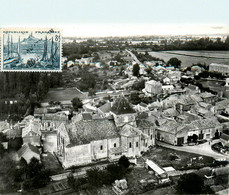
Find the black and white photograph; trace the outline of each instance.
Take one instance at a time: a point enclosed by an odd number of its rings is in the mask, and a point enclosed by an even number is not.
[[[229,21],[228,0],[70,0],[0,0],[0,175],[0,195],[194,195],[229,195]]]

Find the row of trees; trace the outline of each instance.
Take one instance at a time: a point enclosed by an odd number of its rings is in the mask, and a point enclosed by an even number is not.
[[[78,178],[76,179],[71,173],[68,178],[68,183],[71,188],[75,190],[73,191],[78,191],[84,189],[84,188],[87,189],[90,187],[100,187],[105,184],[105,185],[109,185],[113,183],[115,180],[123,178],[127,172],[130,163],[127,157],[123,156],[121,156],[117,164],[110,164],[105,167],[105,169],[92,168],[92,169],[87,170],[86,177],[84,178]]]
[[[22,158],[19,163],[19,168],[15,170],[14,175],[14,181],[17,183],[23,183],[23,186],[24,190],[30,190],[43,187],[47,185],[49,183],[50,179],[50,174],[51,174],[50,170],[45,169],[44,165],[37,160],[36,158],[32,158],[30,162],[27,165],[27,162]]]
[[[31,72],[2,72],[0,75],[0,114],[4,115],[17,116],[15,119],[19,120],[24,114],[32,112],[34,106],[42,100],[47,93],[49,89],[53,87],[60,86],[61,82],[62,74],[60,73],[43,73],[35,72],[37,73]],[[30,108],[30,110],[27,109]]]
[[[196,40],[184,41],[178,40],[180,39],[170,42],[172,41],[168,42],[167,40],[162,40],[160,45],[156,45],[152,43],[149,45],[145,43],[144,42],[140,44],[133,45],[130,47],[139,48],[149,48],[153,51],[180,50],[228,50],[229,48],[229,37],[226,37],[228,38],[224,41],[223,41],[219,38],[215,41],[214,41],[209,38],[201,38]]]

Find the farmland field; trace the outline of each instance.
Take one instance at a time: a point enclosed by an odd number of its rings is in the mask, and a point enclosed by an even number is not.
[[[71,101],[73,98],[78,97],[81,99],[85,98],[85,95],[83,95],[75,88],[53,88],[51,89],[50,89],[44,100],[42,102],[59,101]]]
[[[186,67],[197,63],[204,63],[208,65],[211,63],[219,63],[228,64],[229,66],[229,51],[162,51],[158,52],[150,52],[148,53],[154,57],[160,58],[164,60],[166,63],[170,58],[175,57],[182,61],[181,65],[182,67]]]

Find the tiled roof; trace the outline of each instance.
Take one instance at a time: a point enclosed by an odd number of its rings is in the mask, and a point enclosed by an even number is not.
[[[162,115],[169,117],[179,116],[178,115],[179,113],[174,109],[172,108],[171,108],[164,110],[162,113]]]
[[[227,99],[220,101],[215,104],[215,109],[218,110],[224,110],[227,105],[229,104],[229,100]]]
[[[54,113],[56,114],[45,114],[45,117],[44,115],[43,120],[60,121],[64,121],[68,119],[68,117],[66,115],[58,113]]]
[[[180,124],[176,122],[171,120],[167,120],[166,122],[159,127],[158,128],[159,130],[167,132],[174,134],[176,133],[176,130],[177,128]]]
[[[46,114],[47,112],[47,108],[36,108],[35,107],[34,114]]]
[[[202,98],[208,98],[215,97],[215,95],[212,95],[214,94],[207,92],[203,92],[205,93],[201,93],[200,96]]]
[[[220,138],[226,141],[229,141],[229,135],[228,135],[224,133],[223,132]]]
[[[34,146],[28,143],[29,144],[25,144],[18,150],[17,154],[18,153],[19,158],[21,158],[26,152],[30,151],[35,153],[40,154],[40,153],[37,147]]]
[[[99,109],[104,113],[107,113],[111,111],[111,104],[112,103],[108,102],[98,108]]]
[[[83,120],[92,120],[92,114],[90,113],[82,113]]]
[[[135,121],[137,122],[137,127],[141,129],[145,129],[149,128],[153,126],[153,122],[151,122],[147,120],[142,119],[140,120]]]
[[[210,107],[211,105],[207,103],[203,102],[199,102],[199,106],[203,107],[204,108]]]
[[[72,145],[80,145],[89,143],[92,141],[97,140],[101,140],[114,137],[118,137],[119,135],[116,128],[114,121],[106,119],[101,119],[101,120],[81,121],[77,122],[70,126],[67,126],[68,131],[69,133],[70,141]]]
[[[220,126],[221,125],[217,119],[213,118],[207,118],[209,119],[204,119],[192,121],[191,124],[193,125],[194,129],[200,129],[215,128],[216,126]]]
[[[0,131],[7,129],[9,129],[9,127],[10,127],[8,122],[6,121],[0,121]]]
[[[120,135],[123,136],[127,137],[136,136],[140,135],[142,132],[136,128],[128,124],[124,125],[122,129],[120,131]]]
[[[190,96],[192,100],[194,100],[196,102],[202,102],[203,101],[201,97],[199,95],[195,94],[194,94]]]
[[[29,123],[29,125],[28,123],[26,127],[22,129],[22,137],[23,137],[27,136],[29,132],[32,132],[37,135],[41,135],[41,130],[40,132],[41,128],[41,124],[38,122],[33,121]]]

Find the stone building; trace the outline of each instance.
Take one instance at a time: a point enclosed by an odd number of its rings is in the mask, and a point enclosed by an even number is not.
[[[229,66],[224,64],[211,63],[209,66],[209,71],[211,72],[215,72],[220,73],[229,74]]]
[[[136,123],[136,114],[130,106],[125,98],[121,97],[114,103],[115,107],[112,107],[111,112],[114,119],[97,119],[76,121],[69,124],[62,123],[58,128],[57,133],[57,155],[64,168],[67,168],[76,165],[80,165],[92,163],[98,161],[107,160],[111,161],[118,160],[123,154],[129,158],[133,157],[140,156],[142,152],[147,151],[149,146],[154,144],[154,128],[152,123],[140,122]]]
[[[162,124],[156,127],[156,138],[161,141],[174,145],[180,145],[184,144],[188,142],[188,138],[194,136],[192,135],[196,135],[199,140],[206,139],[204,140],[209,140],[220,135],[222,131],[222,125],[214,118],[209,118],[207,119],[194,120],[188,124],[183,123],[179,123],[173,120],[168,120],[166,121]]]
[[[145,84],[145,88],[143,89],[143,93],[144,91],[147,95],[151,96],[160,94],[162,91],[162,85],[161,83],[154,80],[149,80],[151,81],[147,81]]]

